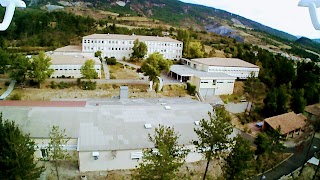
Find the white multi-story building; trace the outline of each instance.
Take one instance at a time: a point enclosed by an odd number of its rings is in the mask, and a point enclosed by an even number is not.
[[[115,57],[116,59],[129,58],[133,52],[132,48],[136,39],[139,39],[140,42],[144,42],[148,47],[147,56],[155,52],[158,52],[163,55],[164,58],[173,60],[182,58],[183,42],[167,37],[148,36],[130,35],[108,34],[94,34],[87,36],[83,37],[82,42],[82,53],[94,53],[101,50],[103,57],[107,56],[108,57]]]
[[[251,76],[252,72],[256,78],[259,74],[259,66],[249,63],[240,59],[234,58],[200,58],[198,59],[182,59],[182,63],[190,67],[198,70],[201,71],[209,72],[224,73],[237,78],[240,79],[246,79]]]

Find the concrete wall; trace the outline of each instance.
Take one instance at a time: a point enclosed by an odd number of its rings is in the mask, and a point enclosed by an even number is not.
[[[242,79],[246,79],[251,76],[251,72],[253,72],[255,77],[258,77],[259,73],[259,68],[255,68],[237,67],[229,67],[213,66],[209,66],[207,71],[210,72],[220,72],[228,74],[228,75]]]
[[[200,92],[200,89],[204,89],[207,88],[211,89],[215,89],[215,95],[233,94],[235,80],[234,79],[226,80],[217,80],[213,78],[215,77],[201,77],[203,78],[195,77],[193,76],[189,82],[193,85],[195,85],[198,92]]]
[[[97,51],[101,51],[103,57],[107,56],[110,57],[114,57],[117,59],[121,59],[124,57],[128,59],[131,55],[133,51],[132,49],[134,41],[135,40],[127,40],[123,39],[119,40],[111,39],[91,39],[83,38],[82,43],[82,51],[85,53],[93,53]],[[181,41],[180,43],[172,42],[150,41],[141,41],[147,44],[148,49],[147,56],[155,52],[160,52],[158,53],[163,54],[164,59],[180,59],[182,56],[183,43]]]
[[[134,152],[142,152],[142,149],[138,149],[134,150],[122,150],[116,151],[112,153],[111,151],[99,151],[99,158],[95,161],[92,155],[92,151],[88,152],[79,152],[79,166],[80,172],[93,171],[103,171],[107,170],[126,169],[133,169],[137,167],[141,161],[141,160],[134,159],[133,161],[131,158],[131,153]],[[202,159],[202,154],[193,151],[187,156],[186,161],[189,162],[193,162],[198,161]],[[188,147],[193,148],[193,145]],[[115,154],[115,156],[112,155]]]
[[[74,78],[81,78],[82,76],[80,70],[82,65],[51,65],[50,68],[54,70],[54,72],[51,76],[51,78],[55,78],[60,77],[63,75],[67,78],[67,77]],[[94,67],[96,71],[98,74],[98,78],[101,78],[101,65],[95,65]]]

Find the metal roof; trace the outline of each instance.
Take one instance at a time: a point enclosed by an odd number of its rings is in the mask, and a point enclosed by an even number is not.
[[[225,73],[215,72],[210,72],[200,71],[192,68],[185,65],[172,65],[170,69],[170,71],[171,71],[181,76],[195,76],[200,78],[205,77],[211,77],[214,79],[236,79],[236,77],[231,76]]]
[[[240,59],[234,58],[219,58],[215,57],[213,58],[207,58],[191,59],[191,61],[198,63],[207,65],[211,66],[215,66],[232,67],[241,67],[254,68],[258,68],[260,67],[253,64],[247,62]]]

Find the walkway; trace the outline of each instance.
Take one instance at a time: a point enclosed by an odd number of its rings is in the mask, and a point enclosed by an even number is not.
[[[105,62],[104,60],[102,63],[102,65],[104,70],[105,78],[106,79],[110,79],[110,74],[109,69],[106,63]]]
[[[267,180],[273,180],[278,179],[284,175],[290,174],[292,172],[298,168],[303,165],[305,157],[306,157],[309,145],[311,138],[307,141],[307,142],[305,147],[300,147],[302,148],[297,147],[291,148],[286,149],[285,152],[292,153],[294,153],[294,155],[284,162],[270,171],[266,173],[265,174]],[[314,138],[313,143],[308,154],[307,159],[309,159],[313,157],[314,153],[319,151],[320,149],[320,139]],[[252,179],[254,180],[258,180],[262,177],[261,176],[257,176]]]
[[[7,90],[0,96],[0,100],[4,100],[8,95],[11,95],[9,94],[13,91],[16,81],[14,80],[12,80]]]
[[[116,61],[124,65],[129,65],[127,66],[133,67],[137,69],[141,68],[140,67],[140,66],[127,62],[120,60],[118,60]]]

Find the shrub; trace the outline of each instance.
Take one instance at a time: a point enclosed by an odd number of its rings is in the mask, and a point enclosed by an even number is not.
[[[58,84],[59,89],[71,88],[69,87],[71,87],[71,84],[69,83],[63,82],[63,81]]]
[[[142,73],[142,72],[141,68],[139,68],[135,71],[138,73]]]
[[[196,90],[196,86],[192,85],[188,82],[187,85],[187,91],[189,95],[195,95]]]
[[[117,63],[116,58],[114,57],[110,57],[112,58],[107,58],[106,61],[108,65],[116,65]]]
[[[17,93],[14,94],[8,99],[13,100],[21,100],[21,94]]]
[[[86,90],[95,90],[96,88],[96,82],[94,81],[82,81],[80,85],[81,89]]]
[[[50,84],[50,88],[55,89],[57,88],[57,84],[53,81],[51,81]]]
[[[6,81],[5,84],[5,86],[9,86],[10,85],[10,81]]]
[[[110,74],[110,79],[116,79],[116,76],[112,74]]]

